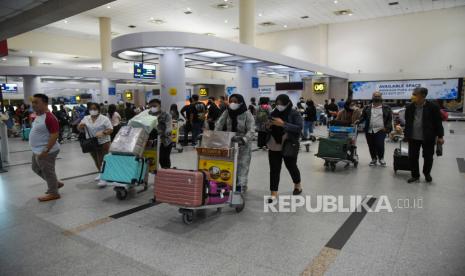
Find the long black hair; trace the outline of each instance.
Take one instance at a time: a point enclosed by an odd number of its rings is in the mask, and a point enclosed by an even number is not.
[[[108,114],[110,119],[112,119],[113,116],[116,111],[116,105],[114,104],[110,104],[108,108]]]

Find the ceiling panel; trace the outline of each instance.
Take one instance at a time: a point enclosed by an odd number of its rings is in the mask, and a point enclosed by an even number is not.
[[[0,22],[5,20],[8,18],[35,7],[40,5],[48,1],[46,0],[1,0],[0,3]]]

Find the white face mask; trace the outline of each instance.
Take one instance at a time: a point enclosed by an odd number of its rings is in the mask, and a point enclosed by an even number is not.
[[[97,116],[99,113],[99,111],[97,110],[90,110],[89,113],[91,116]]]
[[[151,107],[151,109],[150,109],[152,113],[155,113],[159,112],[160,108],[158,107]]]
[[[237,110],[240,106],[242,104],[234,103],[230,103],[229,106],[230,109],[233,110]]]
[[[276,107],[279,112],[283,112],[287,107],[287,105],[277,105]]]

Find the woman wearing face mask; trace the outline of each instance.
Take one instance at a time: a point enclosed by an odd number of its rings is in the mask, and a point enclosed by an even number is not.
[[[344,104],[344,108],[338,114],[336,118],[336,122],[338,125],[349,126],[354,125],[359,119],[361,115],[361,114],[360,110],[356,107],[356,103],[349,99]]]
[[[281,168],[283,160],[292,178],[294,185],[293,195],[298,195],[302,192],[300,171],[297,166],[297,153],[295,156],[283,155],[284,144],[289,142],[294,143],[298,143],[302,130],[303,120],[300,113],[292,108],[292,103],[287,95],[281,94],[276,99],[276,107],[271,114],[272,119],[268,124],[269,135],[267,144],[269,151],[268,153],[270,169],[270,185],[271,197],[269,200],[270,203],[277,199],[280,179]]]
[[[161,101],[158,99],[152,99],[149,103],[150,108],[148,112],[153,116],[157,116],[157,122],[158,120],[157,128],[152,131],[150,135],[149,140],[154,141],[158,135],[161,143],[160,148],[159,159],[160,167],[165,169],[171,167],[170,154],[171,154],[172,144],[171,134],[172,130],[172,118],[170,114],[161,110]]]
[[[216,131],[225,131],[236,132],[236,136],[242,137],[245,143],[241,146],[239,150],[237,170],[237,189],[240,191],[247,191],[247,182],[248,174],[251,158],[251,145],[247,141],[251,141],[254,135],[255,126],[254,117],[248,110],[243,97],[239,94],[234,94],[229,97],[229,106],[222,114],[216,123],[215,128]]]
[[[109,150],[111,142],[111,135],[113,131],[113,127],[111,122],[109,118],[105,116],[100,114],[100,106],[96,103],[90,103],[88,106],[90,115],[85,116],[81,121],[78,127],[79,130],[85,133],[87,140],[91,137],[97,137],[99,146],[95,152],[91,152],[92,157],[98,170],[100,171],[102,166],[103,160],[105,155],[109,153]],[[99,181],[98,186],[105,186],[106,182],[102,180],[100,182],[100,176],[99,174],[95,180]]]
[[[311,100],[307,100],[306,105],[306,107],[304,113],[304,135],[303,140],[309,140],[311,135],[313,134],[313,129],[315,122],[317,119],[317,113],[316,108],[313,101]]]

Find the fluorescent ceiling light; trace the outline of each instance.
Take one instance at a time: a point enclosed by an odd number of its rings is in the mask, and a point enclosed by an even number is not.
[[[214,62],[214,63],[207,64],[205,65],[216,67],[222,67],[226,66],[226,65]]]
[[[260,61],[256,60],[244,60],[240,62],[244,63],[260,63]]]
[[[157,49],[164,50],[180,50],[184,48],[179,47],[157,47]]]
[[[232,56],[229,54],[213,51],[207,51],[205,52],[198,53],[196,54],[202,56],[206,57],[215,58],[220,58]]]
[[[271,65],[273,66],[268,66],[268,68],[277,69],[289,69],[289,67],[281,65]]]
[[[265,74],[270,75],[277,75],[277,73],[275,72],[268,72]]]
[[[312,74],[314,73],[306,70],[297,70],[293,72],[300,73],[312,73]]]
[[[185,58],[184,61],[186,62],[193,61],[191,59]]]
[[[123,54],[130,56],[138,56],[142,55],[142,53],[133,51],[124,51]]]

